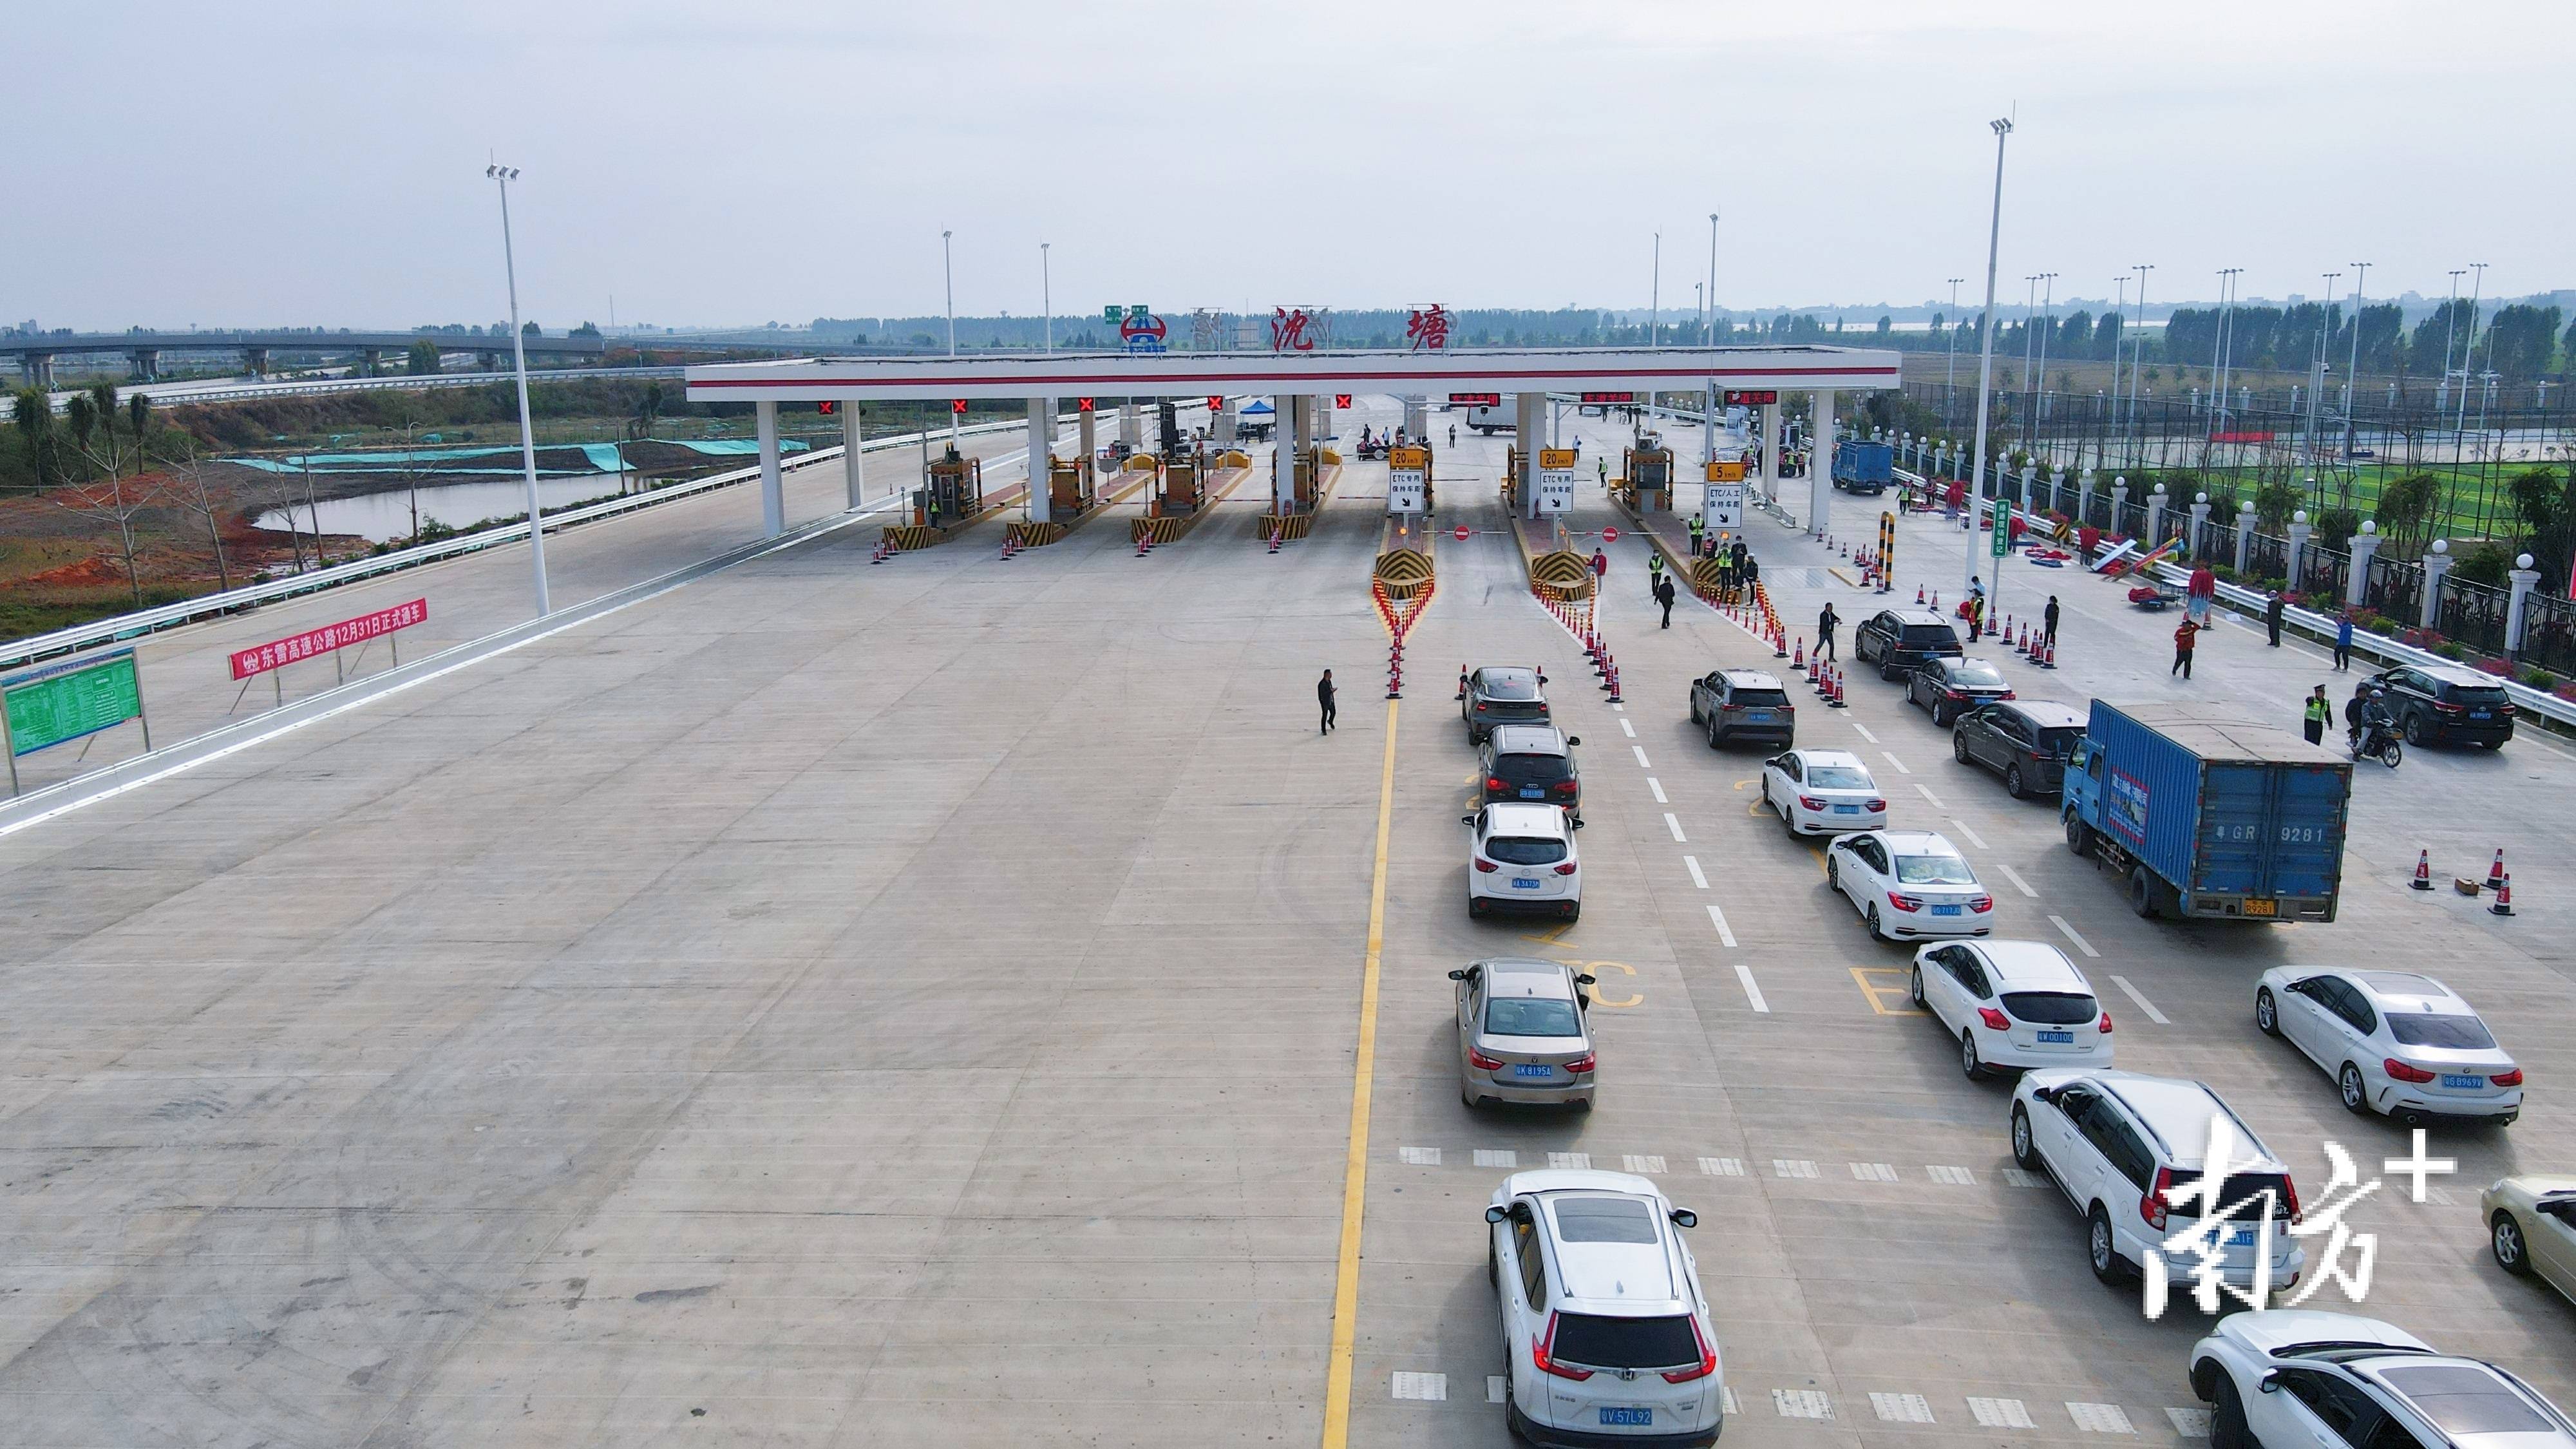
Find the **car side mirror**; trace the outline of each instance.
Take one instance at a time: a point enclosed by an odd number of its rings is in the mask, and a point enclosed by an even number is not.
[[[1469,979],[1467,972],[1461,969],[1452,969],[1447,974],[1447,979],[1464,982]]]
[[[2048,1104],[2054,1104],[2058,1094],[2058,1089],[2053,1087],[2042,1087],[2034,1090],[2033,1095],[2034,1100]]]
[[[2259,1391],[2266,1394],[2277,1393],[2280,1389],[2281,1372],[2276,1369],[2265,1373],[2258,1383]]]
[[[1669,1218],[1674,1224],[1685,1229],[1694,1228],[1698,1220],[1696,1213],[1691,1210],[1683,1208],[1676,1208],[1670,1211]]]
[[[1537,682],[1543,685],[1548,682],[1548,678],[1543,672],[1536,675]]]
[[[1590,985],[1597,984],[1597,979],[1593,974],[1585,973],[1577,975],[1574,979],[1577,985]]]
[[[1578,747],[1583,743],[1580,737],[1569,736],[1566,741],[1568,747]]]
[[[1498,1205],[1494,1205],[1487,1208],[1484,1215],[1486,1221],[1490,1224],[1500,1224],[1508,1220],[1510,1214],[1508,1208]]]
[[[1476,817],[1473,813],[1460,816],[1460,824],[1472,826],[1475,823]]]
[[[1576,830],[1580,830],[1585,827],[1586,822],[1578,817],[1572,823],[1572,828]]]

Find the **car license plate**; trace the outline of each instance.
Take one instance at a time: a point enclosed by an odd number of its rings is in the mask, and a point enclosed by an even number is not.
[[[1931,908],[1931,913],[1936,916],[1959,916],[1962,912],[1962,906],[1954,904],[1948,905],[1936,905]]]
[[[1519,793],[1520,798],[1526,800],[1536,800],[1545,798],[1545,791],[1543,787],[1523,787]]]
[[[2260,900],[2247,900],[2244,904],[2244,914],[2248,916],[2273,917],[2277,915],[2277,902],[2266,899]]]
[[[2443,1088],[2457,1090],[2481,1090],[2488,1084],[2483,1075],[2441,1074],[2440,1084]]]
[[[1744,720],[1749,723],[1767,723],[1773,718],[1770,710],[1748,710],[1744,712]]]
[[[2230,1232],[2227,1241],[2227,1247],[2253,1247],[2256,1237],[2256,1230],[2252,1228],[2239,1228]]]
[[[1860,806],[1853,804],[1837,804],[1832,807],[1835,814],[1855,814],[1860,813]]]
[[[1603,1407],[1598,1410],[1600,1425],[1641,1426],[1650,1425],[1653,1421],[1651,1408]]]
[[[1518,1078],[1545,1079],[1553,1076],[1553,1069],[1546,1064],[1516,1064],[1514,1074]]]
[[[1542,882],[1536,879],[1524,878],[1514,878],[1512,882],[1512,888],[1519,890],[1535,890],[1541,888]]]
[[[2074,1038],[2072,1031],[2041,1030],[2036,1033],[2036,1040],[2041,1044],[2073,1044]]]
[[[2485,720],[2491,718],[2491,710],[2472,710],[2468,717],[2474,720]]]

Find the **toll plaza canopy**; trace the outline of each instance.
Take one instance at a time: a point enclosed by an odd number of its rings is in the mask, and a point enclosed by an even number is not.
[[[1419,436],[1428,400],[1515,409],[1520,436],[1536,439],[1549,394],[1589,394],[1585,401],[1639,393],[1721,391],[1764,409],[1764,435],[1776,442],[1780,393],[1808,392],[1815,436],[1831,438],[1834,395],[1898,387],[1901,357],[1893,351],[1819,346],[1765,347],[1122,353],[797,359],[696,365],[685,372],[690,401],[752,401],[757,417],[765,526],[772,537],[785,531],[778,453],[777,407],[782,404],[831,402],[842,406],[845,440],[843,462],[851,507],[861,505],[858,407],[872,401],[1026,401],[1029,413],[1031,477],[1044,477],[1036,462],[1053,454],[1056,399],[1079,398],[1084,453],[1091,452],[1091,398],[1120,399],[1123,432],[1132,430],[1135,399],[1206,398],[1231,435],[1233,396],[1271,397],[1288,444],[1273,450],[1273,510],[1294,510],[1296,456],[1314,444],[1319,403],[1348,394],[1394,394],[1408,399],[1408,421]],[[1047,517],[1046,489],[1031,490],[1032,521]],[[1812,517],[1823,518],[1826,498],[1819,468]],[[1537,498],[1534,474],[1521,480],[1520,498]],[[1535,469],[1535,447],[1521,452],[1523,472]]]

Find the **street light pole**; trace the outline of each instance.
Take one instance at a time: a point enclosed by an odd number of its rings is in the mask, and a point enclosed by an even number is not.
[[[2352,334],[2344,407],[2345,419],[2343,458],[2348,469],[2352,464],[2355,441],[2355,414],[2358,402],[2358,356],[2366,272],[2371,263],[2364,261],[2351,264],[2356,270],[2356,286],[2353,305]]]
[[[1981,318],[1981,346],[1979,384],[1967,518],[1970,535],[1965,553],[1965,577],[1971,581],[1975,578],[1977,551],[1975,500],[1981,495],[1986,466],[1993,351],[1993,315],[1999,252],[2000,204],[2006,143],[2014,125],[2010,119],[1999,118],[1989,123],[1998,141],[1992,210],[1985,308]]]
[[[497,181],[504,234],[505,263],[514,354],[523,465],[528,508],[529,532],[536,613],[541,617],[551,612],[543,540],[543,520],[535,467],[523,334],[515,288],[515,263],[507,201],[507,185],[519,175],[518,169],[492,164],[487,166],[487,178]]]
[[[2115,304],[2115,315],[2118,319],[2114,334],[2114,374],[2109,392],[2110,414],[2105,420],[2106,427],[2117,422],[2122,392],[2122,348],[2128,329],[2125,296],[2128,277],[2124,274],[2114,279],[2118,289]],[[2104,461],[2097,456],[2097,462]]]
[[[1652,272],[1650,283],[1650,346],[1660,346],[1659,309],[1660,256],[1660,231],[1654,232]]]
[[[1945,366],[1944,425],[1946,431],[1949,403],[1955,387],[1955,334],[1958,322],[1957,311],[1957,288],[1965,278],[1954,277],[1946,280],[1951,288],[1946,362]]]
[[[2039,335],[2030,424],[2035,433],[2044,407],[2045,389],[2045,367],[2050,337],[2054,329],[2053,296],[2053,284],[2056,273],[2042,273],[2041,278],[2044,291],[2043,311],[2044,323]]]
[[[942,232],[943,254],[943,271],[948,355],[953,359],[957,354],[953,286],[953,261],[951,247],[952,232],[944,228]],[[957,411],[951,406],[951,451],[955,452],[961,436]]]
[[[2142,440],[2138,437],[2143,355],[2147,273],[2154,269],[2151,264],[2136,264],[2135,269],[2139,273],[2140,306],[2137,337],[2133,346],[2130,370],[2130,418],[2132,466],[2139,466],[2137,460],[2142,454]]]
[[[1713,346],[1714,338],[1715,290],[1719,212],[1713,209],[1709,216],[1711,227],[1710,268],[1706,294],[1706,313],[1703,346]]]
[[[2467,332],[2461,355],[2461,386],[2455,432],[2463,431],[2465,423],[2465,406],[2471,380],[2479,300],[2482,293],[2483,271],[2490,265],[2482,262],[2470,264],[2475,272]]]
[[[1041,242],[1042,271],[1042,311],[1044,315],[1044,349],[1047,355],[1052,355],[1051,269],[1050,243]]]

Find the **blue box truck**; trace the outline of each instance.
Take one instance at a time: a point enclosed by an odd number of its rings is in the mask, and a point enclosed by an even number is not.
[[[2121,871],[2137,914],[2264,921],[2332,921],[2336,916],[2351,774],[2351,762],[2289,730],[2182,706],[2118,707],[2097,699],[2065,773],[2062,813],[2069,849]]]
[[[1888,443],[1847,439],[1838,442],[1834,450],[1831,477],[1836,488],[1856,493],[1880,494],[1893,482],[1894,446]]]

